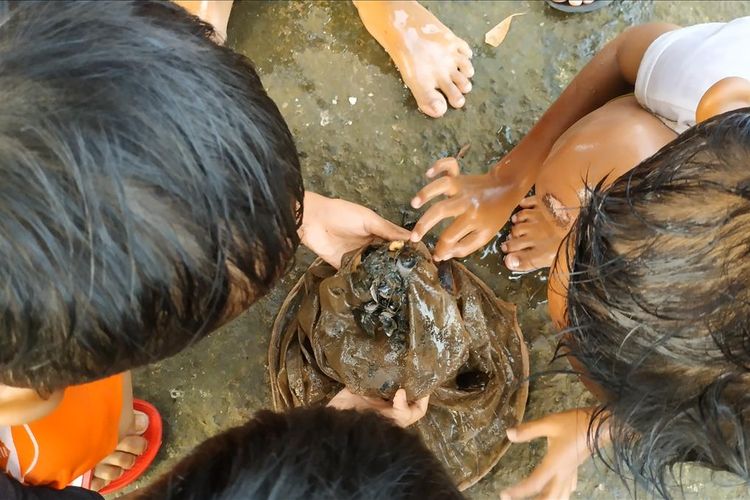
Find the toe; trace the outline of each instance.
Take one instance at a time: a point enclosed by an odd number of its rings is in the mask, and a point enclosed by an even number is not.
[[[531,196],[524,198],[519,204],[520,207],[525,208],[535,208],[537,204],[536,200],[536,196]]]
[[[582,5],[582,0],[569,0],[568,4],[574,7],[578,7],[578,6]]]
[[[586,5],[592,4],[595,1],[593,0],[583,0],[583,4]]]
[[[128,453],[135,455],[140,455],[147,449],[148,443],[146,439],[141,436],[130,435],[124,438],[117,446],[117,451]]]
[[[507,267],[512,271],[525,272],[532,271],[538,269],[549,267],[554,259],[554,255],[540,250],[536,248],[531,248],[513,253],[506,256],[504,260]]]
[[[460,108],[465,104],[465,99],[462,93],[456,85],[450,80],[443,80],[440,85],[440,90],[445,94],[447,98],[449,103],[455,108]]]
[[[427,115],[434,118],[438,118],[444,115],[448,106],[445,98],[438,90],[431,88],[416,89],[412,88],[412,92],[416,100],[420,110]]]
[[[523,237],[522,238],[518,238],[507,240],[501,244],[501,249],[503,253],[510,254],[524,250],[531,247],[533,243],[529,238]]]
[[[538,221],[539,215],[538,211],[530,209],[525,209],[518,212],[511,217],[511,221],[515,224],[523,222],[533,222]]]
[[[463,55],[459,55],[456,60],[456,64],[458,69],[462,74],[468,78],[474,77],[474,69],[469,58]]]
[[[142,435],[147,429],[149,424],[149,420],[148,416],[144,413],[138,410],[134,410],[134,418],[133,423],[132,430],[131,434]]]
[[[456,50],[467,58],[471,58],[473,55],[472,51],[468,43],[461,39],[457,39],[456,46]]]
[[[137,457],[133,454],[117,451],[107,456],[100,464],[106,465],[110,465],[125,470],[130,470],[135,464]]]
[[[109,482],[99,478],[95,477],[91,479],[91,480],[89,488],[93,491],[98,491],[102,489]]]
[[[529,223],[518,223],[513,225],[511,229],[510,233],[514,239],[520,237],[529,233],[531,228]]]
[[[101,479],[105,481],[112,481],[119,478],[125,471],[122,468],[107,464],[100,464],[95,467],[94,472],[94,476]]]
[[[458,88],[461,92],[465,94],[471,91],[472,85],[467,77],[457,70],[451,74],[451,78],[453,82]]]

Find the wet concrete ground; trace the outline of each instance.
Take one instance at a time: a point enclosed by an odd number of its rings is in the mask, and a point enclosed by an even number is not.
[[[666,21],[684,25],[750,15],[749,2],[687,1],[621,1],[594,13],[571,15],[558,14],[539,1],[424,2],[429,9],[473,47],[476,74],[465,108],[435,121],[421,114],[385,52],[366,32],[350,2],[237,2],[229,24],[229,45],[251,58],[294,133],[302,157],[307,189],[361,203],[398,222],[412,195],[424,184],[423,172],[438,158],[454,152],[469,140],[473,146],[462,165],[467,172],[481,172],[504,154],[522,137],[595,51],[629,25],[652,21]],[[271,325],[283,298],[313,257],[301,248],[295,267],[274,291],[239,318],[194,347],[135,374],[136,396],[150,400],[160,408],[166,425],[165,443],[153,471],[144,481],[165,470],[202,440],[246,420],[258,409],[271,407],[266,370],[266,353]],[[544,271],[513,279],[502,267],[493,244],[466,262],[501,298],[519,304],[520,323],[530,349],[532,374],[567,367],[564,362],[549,364],[556,342],[546,314]],[[488,476],[467,492],[472,499],[498,498],[499,491],[526,476],[544,455],[545,442],[514,446]],[[587,404],[588,394],[573,376],[554,374],[532,380],[527,419]],[[682,476],[686,498],[750,498],[746,488],[730,477],[688,467]],[[629,498],[633,494],[600,463],[591,462],[580,469],[577,498]],[[527,12],[515,19],[506,41],[496,49],[483,43],[484,33],[510,13]]]

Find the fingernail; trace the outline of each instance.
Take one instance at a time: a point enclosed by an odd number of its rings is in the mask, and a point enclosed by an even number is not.
[[[507,247],[506,243],[503,243],[500,245],[502,252],[507,253]]]
[[[416,209],[419,208],[419,202],[420,202],[419,198],[416,197],[412,199],[410,203],[412,207]]]
[[[514,269],[518,267],[519,265],[519,261],[517,257],[511,256],[507,258],[507,264],[510,269]]]
[[[431,168],[427,170],[426,175],[428,177],[433,177],[434,173],[434,169]]]
[[[511,429],[507,429],[506,432],[507,437],[511,440],[515,440],[517,436],[517,431],[513,428],[509,428]]]
[[[516,215],[512,215],[514,216],[511,216],[511,220],[514,224],[516,221]]]
[[[410,241],[414,242],[418,242],[420,239],[420,238],[419,234],[415,233],[411,233],[410,237]]]
[[[142,413],[135,413],[134,420],[134,427],[136,432],[140,434],[144,432],[148,427],[149,423],[148,416]]]

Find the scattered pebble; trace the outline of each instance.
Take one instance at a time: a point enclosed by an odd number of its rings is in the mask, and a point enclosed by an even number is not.
[[[348,122],[347,120],[347,125],[352,125],[353,122],[350,120]]]
[[[351,96],[348,99],[351,105],[355,105],[357,101],[357,97]]]
[[[374,96],[375,95],[371,92],[367,94],[369,98],[370,97]]]
[[[176,389],[172,389],[168,392],[170,393],[170,397],[174,400],[181,398],[184,396],[184,391]]]
[[[331,100],[332,104],[336,105],[338,102],[338,96],[336,96]]]
[[[330,122],[331,121],[329,111],[325,110],[321,112],[320,117],[320,125],[323,126],[327,126]]]

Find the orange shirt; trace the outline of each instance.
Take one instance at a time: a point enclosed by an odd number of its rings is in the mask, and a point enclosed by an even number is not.
[[[94,467],[104,458],[115,450],[119,436],[119,428],[123,399],[123,374],[90,383],[67,388],[60,404],[51,414],[28,424],[15,426],[0,426],[0,470],[26,484],[63,489]]]

